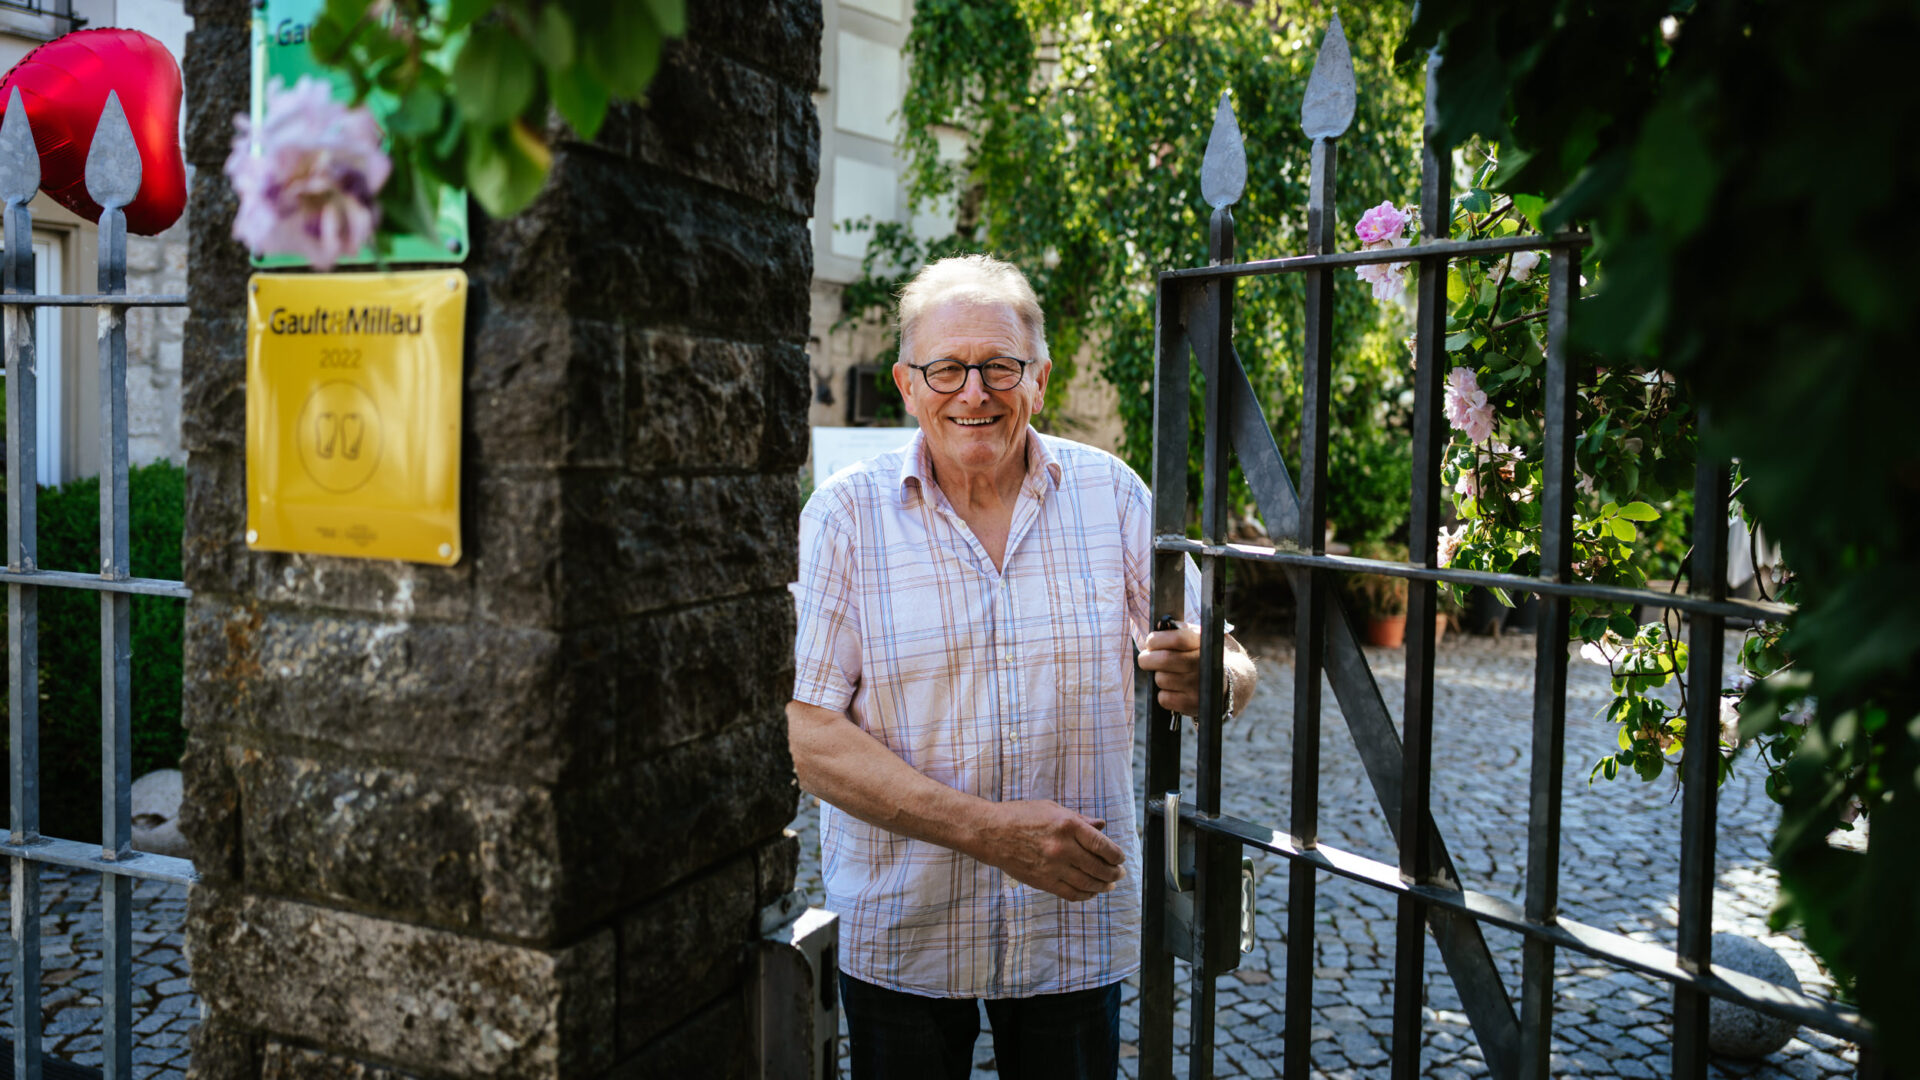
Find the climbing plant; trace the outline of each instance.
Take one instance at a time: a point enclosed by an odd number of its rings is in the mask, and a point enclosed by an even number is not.
[[[1740,701],[1743,732],[1773,736],[1782,756],[1769,784],[1784,806],[1773,849],[1783,891],[1775,922],[1796,924],[1876,1026],[1888,1062],[1920,1061],[1920,1030],[1909,1022],[1920,1001],[1920,801],[1920,446],[1908,433],[1920,386],[1906,282],[1920,222],[1908,204],[1920,176],[1920,93],[1906,67],[1920,47],[1920,12],[1897,0],[1836,0],[1818,5],[1746,0],[1425,0],[1405,46],[1408,57],[1439,45],[1438,107],[1445,137],[1496,139],[1508,153],[1490,189],[1540,200],[1543,225],[1586,224],[1605,270],[1574,322],[1578,345],[1616,363],[1675,372],[1700,411],[1702,447],[1739,463],[1741,510],[1764,527],[1794,569],[1797,612],[1784,631],[1756,638],[1742,653],[1757,680]],[[1828,841],[1856,814],[1870,822],[1865,852]]]
[[[1046,309],[1055,385],[1064,385],[1084,344],[1100,374],[1117,388],[1125,458],[1144,472],[1151,447],[1154,280],[1159,270],[1206,263],[1208,208],[1200,196],[1199,171],[1219,96],[1229,91],[1251,164],[1246,195],[1234,209],[1240,253],[1246,258],[1290,254],[1304,248],[1309,146],[1299,127],[1301,96],[1325,26],[1326,8],[1304,0],[1062,3],[1057,0],[921,0],[909,35],[910,83],[900,114],[911,197],[920,208],[944,206],[958,217],[954,235],[919,244],[895,231],[877,235],[864,275],[845,295],[852,317],[884,319],[902,277],[938,251],[990,251],[1026,269]],[[1378,539],[1404,526],[1409,488],[1377,480],[1408,473],[1411,398],[1403,312],[1384,310],[1357,290],[1342,290],[1335,303],[1335,424],[1330,466],[1335,487],[1368,494],[1332,508],[1339,536]],[[1341,217],[1352,221],[1368,205],[1416,186],[1422,76],[1414,67],[1394,67],[1391,50],[1406,28],[1400,5],[1358,5],[1342,11],[1360,79],[1359,111],[1340,163]],[[1242,281],[1236,345],[1282,446],[1298,446],[1302,287],[1295,274]],[[944,127],[963,133],[967,149],[958,161],[942,158],[936,133]]]

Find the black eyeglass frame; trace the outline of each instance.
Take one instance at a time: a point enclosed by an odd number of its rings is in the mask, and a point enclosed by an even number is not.
[[[967,364],[950,357],[940,358],[925,365],[907,364],[909,368],[919,372],[929,390],[936,393],[947,394],[957,393],[966,387],[968,373],[976,370],[980,372],[983,386],[988,389],[1002,391],[1015,389],[1024,378],[1024,369],[1031,361],[1011,356],[995,356],[976,364]],[[941,364],[954,364],[963,369],[960,381],[952,390],[942,391],[932,385],[928,369]],[[1004,386],[998,386],[988,381],[987,365],[1003,360],[1011,361],[1019,365],[1018,373],[1012,382]]]

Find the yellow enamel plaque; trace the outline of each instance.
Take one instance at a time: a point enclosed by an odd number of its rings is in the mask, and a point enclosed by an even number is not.
[[[463,338],[468,279],[459,269],[383,274],[257,274],[250,285],[246,387],[248,546],[259,549],[450,564],[460,559],[459,482]]]

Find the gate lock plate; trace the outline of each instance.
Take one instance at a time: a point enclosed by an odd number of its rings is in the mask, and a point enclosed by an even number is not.
[[[1166,910],[1166,944],[1169,951],[1196,964],[1204,947],[1206,969],[1216,974],[1238,968],[1240,955],[1251,951],[1255,944],[1255,874],[1253,860],[1240,854],[1239,845],[1222,836],[1201,841],[1190,819],[1181,818],[1181,793],[1173,790],[1165,794],[1162,816]],[[1197,864],[1199,858],[1206,858],[1212,891],[1204,927],[1195,916]],[[1223,887],[1230,880],[1234,888]]]

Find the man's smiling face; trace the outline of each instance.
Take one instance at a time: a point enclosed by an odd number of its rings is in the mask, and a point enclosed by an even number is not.
[[[920,317],[910,341],[912,364],[925,365],[945,358],[976,365],[997,356],[1028,360],[1021,382],[1008,391],[986,388],[980,371],[967,371],[964,387],[950,394],[931,390],[922,374],[899,364],[893,371],[907,409],[921,424],[936,470],[957,480],[967,475],[1024,476],[1027,427],[1033,412],[1042,404],[1050,363],[1034,362],[1023,326],[1011,307],[956,298],[938,303]]]

